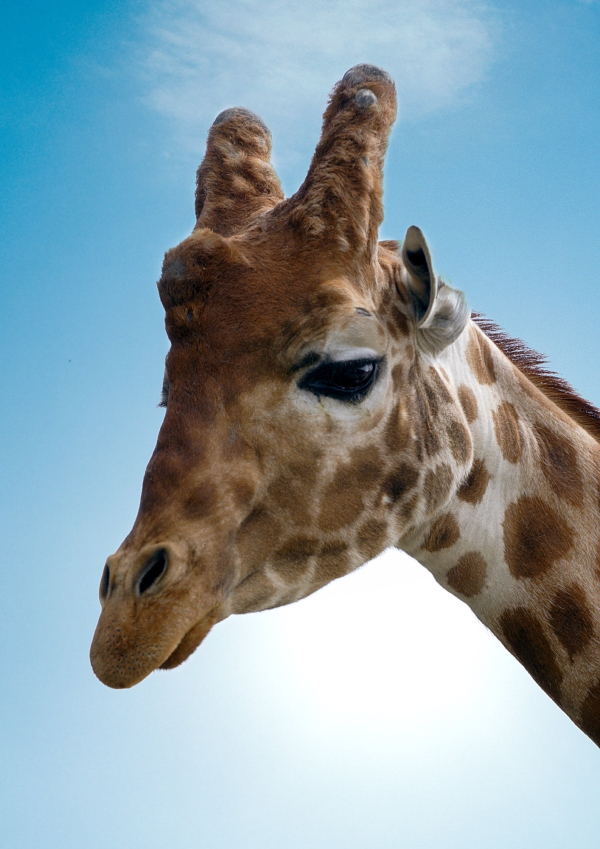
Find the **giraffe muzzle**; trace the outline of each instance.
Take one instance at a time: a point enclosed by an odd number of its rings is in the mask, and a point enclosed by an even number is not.
[[[183,662],[197,647],[221,616],[220,612],[225,593],[215,587],[205,568],[191,560],[187,548],[169,541],[148,545],[135,553],[126,545],[108,560],[101,579],[100,592],[102,610],[91,646],[90,659],[95,674],[107,686],[117,689],[128,688],[138,683],[157,668],[172,668]],[[189,580],[196,573],[197,580]]]

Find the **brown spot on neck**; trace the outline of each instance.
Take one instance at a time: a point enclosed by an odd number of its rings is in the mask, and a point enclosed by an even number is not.
[[[460,537],[460,530],[457,522],[454,516],[450,513],[446,513],[434,521],[431,527],[428,535],[423,545],[424,549],[429,552],[436,552],[451,547],[457,542]]]
[[[451,467],[447,464],[442,464],[433,469],[428,471],[425,477],[423,492],[425,498],[427,510],[430,513],[445,503],[449,497],[453,482],[453,473]]]
[[[428,377],[431,391],[435,393],[443,404],[447,404],[452,403],[452,397],[448,389],[437,370],[432,365],[428,370]]]
[[[392,410],[385,428],[385,442],[390,451],[394,454],[401,452],[404,448],[410,434],[410,427],[407,413],[405,407],[399,402]]]
[[[470,337],[466,350],[466,359],[477,381],[483,385],[490,385],[496,382],[496,375],[491,345],[478,331],[471,327]]]
[[[467,597],[472,597],[479,594],[483,589],[485,584],[487,567],[486,561],[480,553],[473,551],[465,554],[460,558],[457,564],[448,571],[446,578],[448,585],[454,590]]]
[[[468,423],[471,424],[478,418],[478,408],[475,394],[469,387],[462,383],[458,388],[458,397]]]
[[[509,402],[503,401],[493,413],[494,428],[497,441],[504,459],[511,463],[516,463],[520,460],[522,453],[522,441],[519,426],[519,417],[514,406]]]
[[[542,624],[528,609],[522,607],[503,612],[499,620],[499,625],[506,641],[514,655],[523,665],[538,684],[556,702],[560,705],[561,695],[560,687],[562,680],[562,673],[556,661],[550,644],[544,632]]]
[[[468,461],[471,451],[472,445],[470,435],[468,431],[461,422],[456,419],[452,419],[446,427],[450,448],[455,461],[460,465],[464,464]]]
[[[469,473],[469,474],[462,485],[458,488],[457,497],[461,500],[474,505],[480,503],[486,491],[489,481],[490,476],[483,458],[476,458]]]
[[[537,496],[523,496],[507,508],[504,519],[504,557],[511,572],[515,578],[535,578],[545,573],[553,564],[567,555],[573,546],[574,536],[573,530],[563,517],[547,503]]]
[[[404,369],[402,363],[398,362],[393,367],[391,373],[392,381],[395,393],[401,392],[403,387],[404,381]]]
[[[418,376],[415,369],[411,369],[409,380],[415,384],[415,410],[418,423],[416,427],[419,438],[419,444],[427,455],[431,457],[439,452],[441,445],[437,430],[438,426],[437,418],[439,411],[438,399],[427,385],[420,385]]]
[[[586,597],[581,587],[573,585],[556,593],[551,607],[549,620],[551,626],[568,653],[571,660],[587,646],[593,634],[593,619],[587,603]]]
[[[573,506],[581,507],[583,500],[583,486],[575,449],[571,444],[544,425],[538,424],[534,430],[540,453],[542,471],[555,494],[569,501]]]
[[[396,464],[388,474],[385,479],[382,486],[383,494],[389,498],[392,504],[399,502],[407,492],[414,488],[419,478],[419,473],[417,469],[405,462],[401,462]]]

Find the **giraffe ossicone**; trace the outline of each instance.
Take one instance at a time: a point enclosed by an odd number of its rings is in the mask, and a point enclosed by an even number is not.
[[[114,688],[131,687],[157,668],[172,668],[186,660],[216,623],[231,615],[289,604],[350,572],[392,545],[404,549],[430,570],[440,584],[466,602],[527,669],[535,680],[594,741],[600,744],[600,414],[559,379],[542,370],[538,356],[481,319],[472,320],[463,295],[436,277],[425,237],[417,227],[409,227],[403,244],[377,241],[382,217],[382,168],[388,136],[397,111],[394,84],[385,71],[362,64],[348,71],[332,92],[319,141],[305,181],[293,197],[285,199],[270,160],[271,135],[261,120],[243,108],[223,111],[209,130],[206,153],[197,175],[195,228],[190,236],[166,254],[159,286],[170,343],[163,388],[164,421],[144,479],[139,511],[130,534],[104,567],[100,590],[102,610],[91,649],[91,663],[100,680]]]

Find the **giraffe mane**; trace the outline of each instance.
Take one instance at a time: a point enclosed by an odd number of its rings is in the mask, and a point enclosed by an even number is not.
[[[577,392],[569,383],[555,372],[546,367],[547,357],[531,348],[518,338],[510,336],[497,324],[481,314],[472,313],[472,319],[485,334],[527,378],[564,412],[598,441],[600,442],[600,410],[582,397]]]

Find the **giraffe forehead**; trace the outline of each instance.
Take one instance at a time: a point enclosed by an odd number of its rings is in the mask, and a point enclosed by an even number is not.
[[[246,344],[254,338],[264,345],[284,335],[289,337],[320,333],[359,309],[366,317],[373,314],[394,275],[391,262],[362,263],[356,260],[340,262],[318,244],[309,249],[304,245],[296,245],[293,233],[251,232],[227,238],[201,228],[166,254],[158,287],[167,315],[167,330],[171,339],[193,339],[199,332],[217,334],[222,328],[232,342],[241,334]]]
[[[255,370],[261,361],[271,370],[278,362],[284,370],[298,367],[306,356],[312,353],[332,359],[349,359],[385,355],[390,336],[373,311],[373,307],[343,279],[298,288],[281,286],[275,293],[255,284],[251,279],[237,279],[234,285],[222,286],[205,301],[197,299],[169,307],[165,324],[173,346],[172,351],[185,352],[184,360],[199,360],[204,364],[210,363],[245,362]]]

